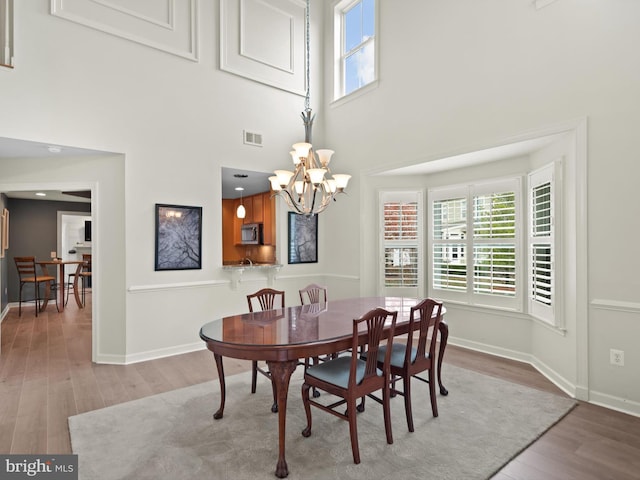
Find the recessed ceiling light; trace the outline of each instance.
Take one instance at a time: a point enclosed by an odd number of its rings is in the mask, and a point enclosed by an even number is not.
[[[58,146],[48,146],[47,148],[50,153],[60,153],[62,152],[62,148]]]
[[[46,196],[46,193],[42,192],[38,192],[34,194],[37,196],[43,197]]]
[[[238,191],[242,191],[245,189],[242,187],[235,187],[235,190]]]

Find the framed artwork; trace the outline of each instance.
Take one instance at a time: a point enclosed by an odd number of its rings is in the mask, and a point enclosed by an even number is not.
[[[173,270],[201,269],[202,233],[202,207],[156,204],[155,213],[155,271]]]
[[[3,258],[5,255],[5,250],[9,248],[9,210],[4,207],[0,220],[0,258]]]
[[[317,237],[318,227],[318,215],[313,215],[307,216],[289,212],[288,221],[288,264],[309,263],[316,263],[318,260],[317,252],[318,248],[318,241]]]

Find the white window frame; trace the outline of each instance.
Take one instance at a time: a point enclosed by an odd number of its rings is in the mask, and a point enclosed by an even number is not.
[[[14,54],[13,45],[13,0],[0,0],[0,67],[9,68],[13,68],[13,58]]]
[[[375,0],[374,11],[374,33],[372,37],[359,45],[356,49],[360,48],[366,44],[372,44],[374,51],[373,57],[374,61],[374,79],[370,82],[356,89],[348,94],[345,94],[345,57],[342,52],[345,40],[344,35],[344,14],[363,0],[339,0],[334,2],[333,9],[334,20],[333,24],[334,30],[334,79],[333,98],[334,102],[342,99],[353,98],[367,92],[371,89],[377,87],[378,79],[378,67],[379,61],[378,57],[379,47],[379,6],[380,0]]]
[[[523,273],[524,267],[522,251],[522,234],[523,230],[522,213],[522,177],[517,178],[497,179],[485,182],[432,189],[428,190],[428,212],[429,226],[428,243],[429,275],[428,290],[430,296],[441,299],[463,304],[522,312],[525,287]],[[507,191],[515,193],[515,235],[512,243],[515,248],[515,279],[516,291],[514,296],[509,297],[484,293],[475,293],[473,286],[473,258],[474,246],[481,245],[487,241],[473,238],[473,196],[495,193],[502,193]],[[434,287],[433,258],[435,245],[450,243],[447,239],[434,239],[434,202],[438,201],[465,197],[467,202],[466,229],[467,234],[465,239],[455,241],[455,243],[464,243],[466,263],[466,291],[457,291]]]
[[[424,216],[423,202],[424,192],[419,190],[384,190],[379,192],[378,200],[379,212],[379,259],[378,292],[381,295],[396,296],[419,297],[424,296],[425,289],[424,280],[424,224],[423,220]],[[392,288],[385,285],[385,276],[386,272],[385,263],[385,249],[389,246],[417,247],[417,257],[416,261],[418,269],[417,283],[417,287],[404,287]],[[417,236],[415,241],[386,241],[385,239],[384,204],[389,202],[417,202]]]
[[[530,315],[537,319],[560,329],[565,328],[562,323],[563,315],[557,315],[562,311],[561,302],[562,296],[561,287],[563,283],[562,278],[561,248],[560,239],[561,234],[558,228],[562,223],[562,202],[558,200],[562,198],[562,158],[529,173],[527,177],[528,203],[528,217],[527,248],[528,256],[527,265],[528,269],[527,296],[528,303],[527,308]],[[535,300],[533,293],[533,244],[548,243],[551,250],[552,269],[551,274],[551,305],[545,305]],[[533,229],[533,189],[546,183],[550,183],[551,189],[551,229],[548,235],[542,236],[534,236]]]

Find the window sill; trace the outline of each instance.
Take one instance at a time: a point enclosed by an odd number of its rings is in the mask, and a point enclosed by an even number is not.
[[[512,318],[534,322],[551,331],[560,335],[565,336],[567,332],[566,328],[553,325],[531,314],[512,309],[482,305],[471,305],[466,303],[442,299],[441,301],[446,305],[448,309],[458,309],[467,311],[489,313],[489,312],[493,315]]]
[[[373,90],[377,89],[379,82],[377,79],[372,82],[352,92],[347,95],[334,99],[330,104],[331,108],[340,106],[368,93]]]

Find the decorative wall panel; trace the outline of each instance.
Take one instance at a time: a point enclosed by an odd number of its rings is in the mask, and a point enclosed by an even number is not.
[[[256,81],[298,94],[304,95],[306,89],[305,78],[305,3],[298,0],[220,0],[220,69]]]
[[[51,14],[86,26],[98,30],[192,60],[198,61],[198,0],[51,0]]]

